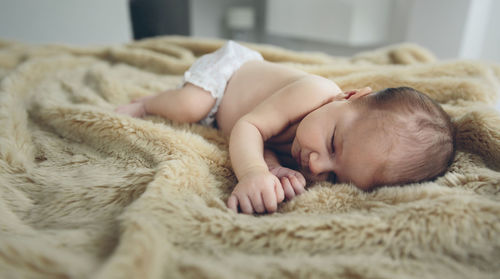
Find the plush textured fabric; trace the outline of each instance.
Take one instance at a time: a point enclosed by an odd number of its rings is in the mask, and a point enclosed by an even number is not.
[[[254,216],[231,213],[224,204],[236,182],[228,157],[227,142],[215,129],[194,125],[179,125],[157,117],[136,119],[114,113],[114,108],[135,98],[177,86],[184,72],[200,54],[215,51],[224,41],[175,37],[162,37],[123,45],[104,47],[35,46],[3,41],[0,46],[0,278],[396,278],[500,278],[500,115],[490,105],[497,101],[500,88],[500,67],[483,62],[463,61],[437,61],[430,52],[416,45],[406,44],[361,53],[352,57],[333,57],[319,53],[300,53],[265,45],[247,45],[261,52],[266,60],[283,63],[334,79],[344,90],[370,85],[374,90],[397,86],[410,86],[427,93],[441,103],[456,124],[458,150],[454,163],[445,175],[432,182],[396,187],[384,187],[372,192],[363,192],[352,186],[321,183],[309,186],[306,193],[280,206],[277,214]]]

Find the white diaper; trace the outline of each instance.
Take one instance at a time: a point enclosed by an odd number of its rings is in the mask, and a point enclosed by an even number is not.
[[[200,123],[204,125],[212,125],[215,119],[215,115],[218,109],[224,94],[227,83],[233,74],[246,62],[252,60],[263,60],[261,54],[243,46],[233,41],[228,41],[223,47],[212,53],[204,55],[194,62],[192,66],[184,74],[184,79],[183,84],[188,82],[200,87],[209,92],[217,101],[209,113]]]

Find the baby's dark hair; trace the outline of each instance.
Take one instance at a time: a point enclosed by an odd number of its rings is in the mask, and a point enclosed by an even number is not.
[[[455,153],[455,130],[449,116],[439,104],[426,95],[410,87],[400,87],[386,89],[355,100],[353,104],[365,109],[362,117],[369,117],[376,120],[377,130],[382,133],[376,133],[383,141],[387,142],[385,162],[378,171],[376,185],[386,185],[419,182],[433,179],[441,175],[446,171],[453,161]]]

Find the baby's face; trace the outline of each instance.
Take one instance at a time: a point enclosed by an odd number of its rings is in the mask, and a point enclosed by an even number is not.
[[[383,179],[376,176],[384,163],[387,143],[381,142],[375,136],[378,132],[373,120],[362,118],[362,111],[356,108],[347,101],[336,101],[328,103],[308,114],[298,125],[295,138],[292,144],[291,152],[293,157],[301,167],[305,176],[314,181],[322,181],[334,177],[334,182],[345,183],[353,183],[359,188],[365,190],[371,189],[377,181]]]

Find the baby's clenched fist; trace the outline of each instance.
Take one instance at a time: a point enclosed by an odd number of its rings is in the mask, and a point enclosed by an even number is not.
[[[277,211],[277,205],[284,200],[284,194],[282,186],[279,179],[274,175],[269,172],[253,172],[242,177],[234,189],[227,202],[227,206],[234,212],[238,212],[238,207],[244,214],[261,213],[271,213]]]

